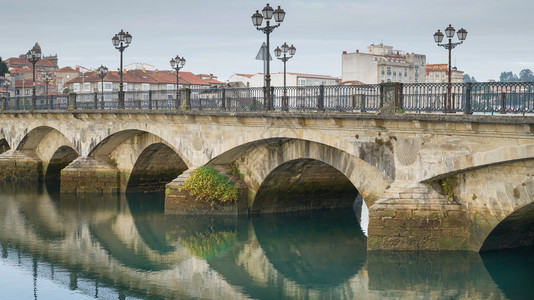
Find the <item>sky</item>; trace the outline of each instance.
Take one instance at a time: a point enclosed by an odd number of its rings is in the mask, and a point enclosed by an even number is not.
[[[244,0],[199,0],[193,1],[171,0],[135,1],[127,0],[93,0],[89,1],[67,0],[36,1],[0,0],[0,56],[4,59],[26,53],[36,42],[40,44],[44,55],[58,55],[60,67],[79,65],[91,69],[104,65],[113,71],[119,68],[119,51],[112,46],[111,38],[122,29],[133,36],[131,45],[124,51],[124,65],[136,62],[152,64],[159,70],[170,70],[169,60],[178,55],[188,60],[182,71],[215,75],[224,82],[234,73],[263,73],[263,63],[254,59],[262,43],[266,41],[266,35],[252,25],[251,16],[257,10],[261,11],[267,2]],[[534,27],[533,23],[534,1],[528,0],[443,1],[439,0],[301,0],[268,2],[274,8],[280,5],[286,12],[285,20],[270,35],[271,51],[285,42],[296,47],[296,55],[287,62],[287,72],[328,75],[341,78],[342,69],[341,62],[342,52],[367,52],[368,45],[382,43],[407,53],[426,54],[427,64],[448,63],[448,51],[434,43],[433,35],[439,28],[442,32],[450,24],[458,30],[463,27],[468,31],[467,40],[452,51],[452,65],[472,76],[478,81],[498,80],[501,72],[511,71],[517,74],[523,69],[534,69]],[[283,72],[283,63],[276,59],[271,62],[271,73]]]

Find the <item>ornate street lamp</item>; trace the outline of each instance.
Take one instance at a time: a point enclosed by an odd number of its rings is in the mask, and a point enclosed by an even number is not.
[[[274,50],[274,52],[278,59],[282,60],[284,64],[284,80],[283,99],[282,103],[283,109],[287,111],[288,107],[287,95],[286,84],[286,63],[289,59],[293,57],[296,51],[296,48],[292,45],[289,47],[286,42],[280,47],[282,48],[278,47]],[[289,56],[285,55],[289,52]],[[282,53],[283,53],[283,57],[280,57]]]
[[[176,91],[175,108],[179,110],[180,105],[179,94],[179,70],[185,66],[186,61],[184,57],[179,57],[179,55],[175,56],[177,57],[171,59],[170,62],[171,68],[172,68],[177,71],[176,72]]]
[[[52,82],[52,74],[48,73],[45,73],[44,77],[45,87],[46,100],[46,104],[49,109],[52,109],[52,106],[50,102],[49,104],[48,93],[48,86],[50,82],[51,80]]]
[[[104,79],[108,72],[108,68],[102,65],[97,69],[97,73],[101,80],[101,109],[104,109]]]
[[[457,46],[463,43],[466,38],[467,34],[466,30],[462,28],[458,30],[457,35],[460,42],[453,43],[452,38],[454,37],[455,29],[450,24],[445,30],[445,34],[448,39],[448,43],[442,43],[444,35],[439,29],[434,35],[434,39],[438,46],[443,47],[448,50],[449,55],[448,70],[448,90],[447,94],[448,94],[447,104],[445,105],[444,112],[454,112],[454,103],[452,103],[453,107],[451,109],[451,71],[452,73],[451,64],[451,51]]]
[[[33,69],[33,80],[32,97],[31,110],[35,109],[36,103],[36,97],[35,72],[35,68],[36,62],[40,60],[42,52],[41,53],[41,48],[38,43],[35,43],[34,47],[30,50],[27,52],[26,56],[28,60],[32,63]]]
[[[266,58],[266,71],[264,93],[265,97],[264,108],[266,110],[271,110],[272,106],[270,94],[270,66],[269,57],[270,53],[269,49],[270,45],[269,40],[269,35],[273,30],[281,25],[280,23],[283,22],[285,15],[285,11],[279,7],[275,10],[267,4],[262,11],[261,15],[258,10],[252,16],[252,21],[257,30],[261,31],[266,34],[267,45]],[[278,25],[271,26],[270,21],[273,16]],[[260,27],[264,18],[266,21],[266,27]]]
[[[112,39],[112,43],[115,48],[120,51],[120,73],[119,96],[119,108],[124,108],[124,102],[123,79],[123,51],[128,47],[132,40],[132,36],[127,32],[125,33],[122,29],[119,33],[114,35]]]

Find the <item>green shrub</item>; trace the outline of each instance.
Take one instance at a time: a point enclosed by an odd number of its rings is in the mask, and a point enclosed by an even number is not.
[[[238,188],[231,179],[221,174],[211,167],[207,166],[203,166],[193,171],[190,176],[184,183],[183,188],[188,191],[191,195],[196,197],[196,200],[209,202],[213,203],[217,202],[224,203],[231,203],[237,201],[238,193]]]

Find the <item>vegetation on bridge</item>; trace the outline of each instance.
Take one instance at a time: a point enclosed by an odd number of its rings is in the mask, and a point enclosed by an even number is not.
[[[221,174],[211,167],[207,166],[203,166],[195,170],[191,173],[190,177],[185,180],[183,188],[189,192],[191,196],[195,196],[197,200],[213,203],[217,202],[224,203],[229,203],[236,202],[238,197],[238,188],[234,182],[229,178],[222,174]]]

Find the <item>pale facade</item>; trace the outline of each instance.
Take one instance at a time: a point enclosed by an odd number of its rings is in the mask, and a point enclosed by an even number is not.
[[[339,79],[328,75],[321,75],[286,72],[286,86],[291,87],[300,86],[298,87],[307,86],[330,85],[335,85],[339,84]],[[258,88],[264,86],[264,73],[258,73],[253,75],[237,74],[232,75],[229,79],[229,82],[242,82],[245,86]],[[284,87],[284,73],[271,73],[271,87]]]
[[[448,64],[430,64],[426,66],[426,83],[448,83]],[[464,72],[456,69],[454,66],[451,71],[451,83],[461,83],[464,81],[463,78]]]
[[[406,53],[400,50],[394,50],[393,47],[381,44],[377,45],[372,44],[368,48],[368,53],[360,53],[358,50],[353,53],[342,52],[342,82],[360,82],[366,84],[375,84],[387,82],[416,83],[424,83],[426,80],[426,56],[422,54]]]

